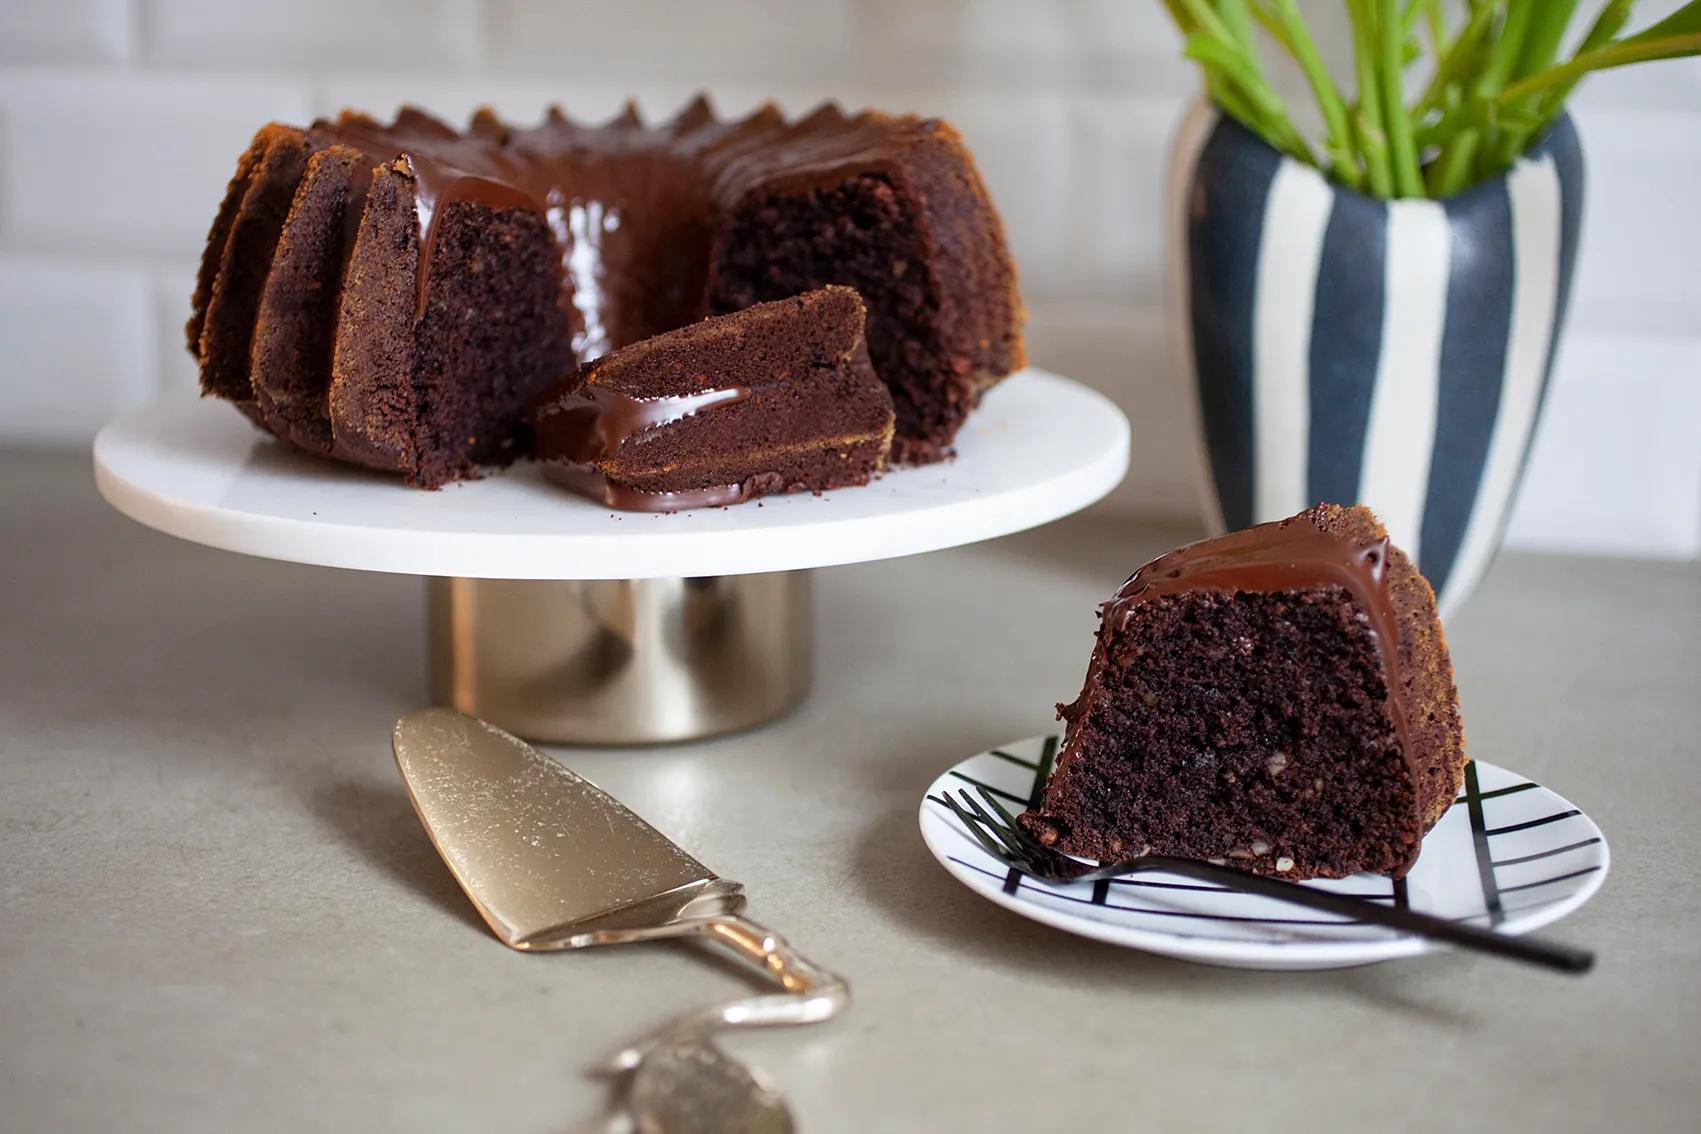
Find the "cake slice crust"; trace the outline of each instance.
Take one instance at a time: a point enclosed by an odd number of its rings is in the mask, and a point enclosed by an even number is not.
[[[310,149],[303,131],[274,124],[263,129],[255,144],[259,149],[239,205],[227,226],[218,268],[209,278],[198,343],[202,393],[241,403],[251,402],[250,355],[256,317],[273,256],[297,188],[306,169]]]
[[[230,233],[252,181],[254,169],[263,155],[277,124],[270,124],[258,131],[245,151],[241,154],[210,227],[198,268],[195,289],[191,299],[191,314],[184,327],[188,352],[199,361],[201,339],[211,295],[221,268]]]
[[[257,406],[266,425],[276,435],[313,454],[328,455],[333,447],[328,398],[338,299],[370,172],[363,154],[346,146],[332,145],[313,154],[286,219],[260,301],[251,355],[251,377]]]

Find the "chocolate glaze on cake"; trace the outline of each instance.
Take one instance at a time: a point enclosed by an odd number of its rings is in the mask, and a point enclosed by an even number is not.
[[[550,479],[613,508],[660,511],[730,504],[774,492],[820,490],[865,482],[883,466],[895,424],[891,397],[871,367],[864,337],[865,307],[854,289],[833,286],[710,319],[627,346],[588,364],[541,398],[534,420],[537,455]]]
[[[312,452],[403,473],[414,484],[433,486],[530,451],[525,412],[540,390],[584,361],[703,317],[836,282],[856,286],[869,306],[869,350],[897,405],[900,455],[907,460],[937,459],[985,388],[1022,364],[1021,309],[1001,228],[961,140],[944,122],[868,112],[848,116],[830,105],[791,123],[770,105],[739,121],[721,122],[700,99],[662,125],[647,128],[632,110],[601,127],[573,123],[553,109],[537,127],[514,128],[481,111],[463,133],[411,108],[387,124],[350,112],[306,129],[268,125],[244,154],[209,235],[188,332],[207,393],[230,399],[279,437]]]
[[[616,509],[638,511],[675,511],[698,507],[723,506],[741,502],[751,495],[742,482],[648,491],[635,489],[611,477],[609,471],[627,442],[643,432],[664,427],[720,406],[746,400],[752,392],[744,385],[679,395],[636,398],[601,385],[581,384],[584,376],[577,373],[569,383],[573,392],[544,400],[537,420],[538,452],[547,478]]]
[[[1059,712],[1069,732],[1041,807],[1021,817],[1030,831],[1074,854],[1111,859],[1152,852],[1213,859],[1291,878],[1336,877],[1367,869],[1403,875],[1416,859],[1423,835],[1455,799],[1465,760],[1449,661],[1428,585],[1366,509],[1321,505],[1298,516],[1179,549],[1142,566],[1102,609],[1098,640],[1082,694]]]

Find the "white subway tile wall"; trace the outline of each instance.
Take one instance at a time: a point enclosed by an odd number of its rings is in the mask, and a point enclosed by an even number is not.
[[[448,67],[463,62],[456,17],[466,6],[452,0],[159,0],[140,0],[140,56],[149,66],[224,69],[249,67],[303,71],[390,69],[392,60],[417,69]]]
[[[257,126],[270,119],[300,120],[309,113],[308,84],[284,78],[41,69],[0,75],[0,246],[7,250],[193,258],[235,161]]]
[[[1701,477],[1696,476],[1696,457],[1701,451],[1701,338],[1692,333],[1670,337],[1648,333],[1581,332],[1571,336],[1564,346],[1545,421],[1532,449],[1526,487],[1517,514],[1518,533],[1530,544],[1551,549],[1608,554],[1695,554],[1694,518],[1701,513]]]
[[[0,409],[9,436],[52,442],[84,441],[118,408],[145,400],[155,392],[156,327],[151,317],[148,269],[144,266],[67,256],[47,256],[0,254],[0,343],[7,369]]]
[[[105,63],[122,62],[130,57],[133,40],[133,17],[129,0],[24,0],[0,6],[0,64],[100,62]]]
[[[1169,134],[1197,83],[1159,4],[1133,0],[638,0],[619,4],[530,0],[4,0],[0,19],[0,441],[83,443],[109,416],[167,390],[193,390],[194,372],[180,339],[200,243],[236,156],[255,127],[269,119],[300,121],[350,105],[381,113],[406,100],[458,119],[482,103],[524,120],[554,101],[585,117],[611,114],[630,96],[655,117],[705,89],[728,114],[772,97],[795,113],[824,99],[946,116],[967,136],[1008,225],[1031,311],[1032,359],[1106,390],[1128,410],[1135,431],[1132,472],[1109,506],[1145,515],[1191,517],[1200,493],[1189,402],[1166,337],[1163,195]],[[1575,102],[1590,167],[1584,241],[1569,330],[1508,539],[1517,546],[1690,558],[1701,553],[1701,230],[1690,207],[1701,178],[1701,64],[1684,60],[1593,78]],[[1339,5],[1306,2],[1316,21],[1331,20]],[[1669,1],[1641,5],[1642,21],[1672,8]],[[1319,38],[1333,52],[1340,36],[1324,25]]]

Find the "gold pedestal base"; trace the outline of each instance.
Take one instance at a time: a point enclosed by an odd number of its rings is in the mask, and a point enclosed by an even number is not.
[[[795,707],[807,692],[810,679],[810,605],[806,571],[754,575],[634,580],[550,581],[432,578],[427,581],[433,699],[532,740],[590,745],[644,744],[697,739],[753,726]]]

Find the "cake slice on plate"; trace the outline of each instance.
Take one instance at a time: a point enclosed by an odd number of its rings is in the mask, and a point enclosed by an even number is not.
[[[733,504],[761,495],[864,484],[884,466],[895,428],[892,398],[870,363],[864,332],[866,312],[856,290],[832,285],[796,297],[761,304],[643,340],[590,363],[543,396],[533,418],[537,455],[550,479],[615,509],[658,511]]]
[[[1058,708],[1068,730],[1041,805],[1020,817],[1029,832],[1069,853],[1107,861],[1154,853],[1215,860],[1295,880],[1371,871],[1403,875],[1417,859],[1423,836],[1455,800],[1466,763],[1452,669],[1430,586],[1368,509],[1323,504],[1293,517],[1180,548],[1141,567],[1105,606],[1085,685],[1075,703]]]

